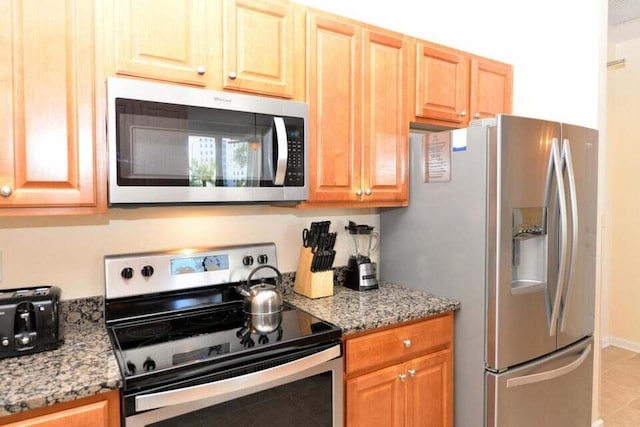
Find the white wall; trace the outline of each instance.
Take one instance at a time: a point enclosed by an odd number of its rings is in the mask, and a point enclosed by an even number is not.
[[[604,55],[599,46],[606,38],[606,0],[585,2],[581,0],[543,0],[525,3],[507,0],[468,0],[450,1],[416,0],[373,1],[361,0],[297,0],[297,2],[431,41],[502,61],[514,65],[514,114],[561,121],[598,129],[598,104],[599,70],[605,67],[599,55]]]

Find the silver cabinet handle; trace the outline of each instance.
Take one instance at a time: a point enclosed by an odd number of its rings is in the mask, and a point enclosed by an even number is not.
[[[413,378],[416,376],[416,371],[414,369],[410,369],[407,371],[410,377]]]
[[[474,119],[478,119],[480,118],[480,114],[478,113],[474,113],[473,116]]]
[[[405,339],[404,338],[403,343],[406,348],[410,348],[412,344],[412,343],[410,339]]]
[[[399,374],[398,377],[400,381],[405,382],[407,378],[407,375],[405,374]]]
[[[461,111],[459,114],[460,117],[465,117],[467,116],[467,112],[465,111]]]
[[[3,186],[1,187],[0,188],[0,196],[5,197],[9,197],[12,193],[13,189],[9,186]]]
[[[196,70],[197,74],[202,75],[204,75],[206,72],[206,68],[202,66],[200,66],[196,68]]]
[[[372,190],[369,188],[368,187],[365,191],[365,195],[367,195],[367,196],[372,194]]]
[[[232,71],[232,72],[229,73],[228,76],[231,80],[235,80],[237,77],[237,73]]]
[[[358,188],[357,190],[356,188],[355,194],[358,196],[362,196],[363,192],[362,189]]]

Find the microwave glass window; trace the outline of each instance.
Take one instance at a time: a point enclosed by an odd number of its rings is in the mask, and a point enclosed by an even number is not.
[[[118,143],[116,147],[118,186],[244,187],[265,187],[274,186],[279,156],[276,125],[273,116],[252,113],[176,105],[119,98],[116,103]],[[297,159],[297,148],[292,151],[290,145],[302,131],[303,124],[302,119],[284,118],[287,128],[288,159],[286,164],[287,183],[289,179],[300,179],[302,165]]]

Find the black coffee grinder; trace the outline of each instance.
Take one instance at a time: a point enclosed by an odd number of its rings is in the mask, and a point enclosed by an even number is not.
[[[377,289],[378,285],[376,267],[370,258],[370,254],[377,249],[380,237],[378,232],[373,231],[374,227],[363,224],[359,225],[349,220],[349,225],[344,229],[348,230],[355,247],[355,255],[350,255],[346,269],[345,286],[358,291]]]

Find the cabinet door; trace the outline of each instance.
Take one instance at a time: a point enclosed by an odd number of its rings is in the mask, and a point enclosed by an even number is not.
[[[404,425],[405,399],[406,389],[405,385],[406,377],[402,380],[400,376],[405,374],[403,365],[396,365],[357,377],[346,382],[347,403],[346,408],[348,427],[399,427]]]
[[[76,427],[99,426],[106,426],[108,421],[108,401],[102,401],[61,411],[6,425],[6,427]]]
[[[464,126],[467,122],[469,90],[469,80],[468,75],[469,61],[463,53],[438,46],[417,42],[416,47],[416,71],[415,116],[419,118],[431,119],[448,122],[457,126]]]
[[[407,162],[408,131],[406,99],[408,92],[407,46],[403,36],[374,31],[364,31],[364,115],[363,126],[364,130],[362,151],[363,155],[363,177],[362,181],[363,201],[404,201],[408,199],[407,184],[408,173]]]
[[[294,57],[294,19],[292,6],[285,1],[243,0],[226,0],[224,4],[223,36],[224,40],[224,70],[223,74],[224,88],[246,91],[289,98],[293,97]]]
[[[453,368],[452,353],[451,348],[414,359],[406,363],[408,377],[407,382],[407,425],[418,427],[453,427]]]
[[[0,56],[0,115],[4,124],[0,127],[0,184],[3,188],[0,204],[0,215],[24,214],[32,211],[1,208],[24,208],[61,207],[68,210],[48,213],[62,213],[78,207],[94,212],[99,210],[97,193],[94,121],[95,77],[95,51],[94,2],[81,0],[5,0],[0,3],[0,45],[4,53]]]
[[[201,85],[205,84],[207,42],[206,23],[206,0],[115,0],[113,20],[114,24],[116,72],[120,74],[144,77],[174,82]]]
[[[309,179],[310,183],[309,201],[356,201],[360,199],[354,191],[361,186],[361,146],[362,142],[361,127],[361,43],[362,33],[360,29],[348,22],[309,12],[307,22],[307,46],[309,121]]]
[[[488,117],[493,117],[499,113],[511,113],[512,106],[513,69],[510,65],[477,57],[471,59],[471,65],[470,110],[472,119],[476,119]]]

